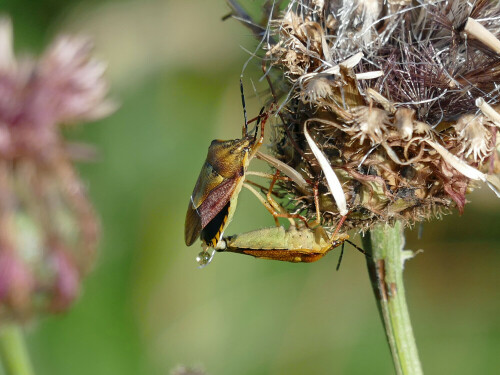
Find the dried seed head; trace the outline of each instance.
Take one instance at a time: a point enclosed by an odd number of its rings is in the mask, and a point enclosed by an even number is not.
[[[317,103],[323,100],[327,100],[331,98],[333,94],[330,83],[326,78],[320,77],[315,77],[310,79],[305,83],[302,92],[301,90],[302,100],[305,103]]]
[[[394,124],[403,140],[408,141],[411,139],[413,133],[414,127],[415,110],[407,108],[402,107],[397,109],[394,116]]]
[[[359,138],[361,144],[364,142],[365,138],[369,139],[371,144],[373,145],[381,143],[388,132],[386,128],[390,125],[387,112],[385,110],[363,106],[364,107],[352,107],[351,114],[353,118],[350,131],[354,131],[354,135],[353,138]]]
[[[74,169],[71,160],[75,148],[65,142],[59,128],[65,124],[91,120],[107,115],[114,109],[114,104],[107,99],[108,85],[103,77],[104,65],[91,57],[91,44],[83,38],[59,38],[38,61],[31,59],[16,60],[12,46],[12,27],[9,19],[3,18],[0,22],[0,322],[7,320],[25,320],[39,312],[58,312],[67,309],[78,295],[81,281],[93,263],[99,231],[99,225],[82,183]]]
[[[471,191],[482,181],[499,195],[500,184],[494,174],[499,172],[498,135],[500,121],[498,88],[500,84],[499,34],[500,3],[487,1],[467,2],[455,0],[443,2],[427,2],[358,0],[353,2],[297,0],[291,3],[282,14],[265,15],[271,20],[267,26],[263,53],[266,64],[273,67],[270,74],[274,92],[281,90],[280,122],[275,125],[278,136],[272,146],[275,156],[303,175],[306,180],[315,182],[319,192],[319,210],[325,225],[335,226],[342,214],[332,196],[333,190],[323,175],[328,168],[318,158],[319,153],[325,157],[338,179],[346,200],[349,214],[345,224],[348,228],[366,229],[376,223],[400,220],[407,224],[441,215],[456,207],[462,212],[466,203],[465,194]],[[316,208],[313,192],[306,194],[292,182],[280,181],[281,188],[291,200],[287,207],[290,211],[306,213],[309,219],[315,218]]]
[[[483,116],[473,115],[462,115],[457,122],[453,125],[457,134],[456,140],[462,145],[458,154],[463,154],[467,159],[470,155],[475,162],[483,162],[486,157],[490,156],[493,147],[491,125],[487,127],[484,123],[489,123]]]

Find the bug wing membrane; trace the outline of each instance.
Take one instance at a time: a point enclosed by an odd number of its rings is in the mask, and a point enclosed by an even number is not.
[[[193,207],[192,201],[190,202],[188,208],[186,216],[185,225],[185,242],[187,246],[191,246],[196,240],[199,236],[202,230],[201,223],[201,219],[197,211]]]
[[[215,217],[219,223],[211,223],[211,228],[217,224],[219,228],[225,223],[225,215],[218,215],[223,217],[218,218],[217,214],[223,210],[229,202],[237,183],[237,178],[228,179],[223,177],[214,169],[210,163],[206,162],[201,170],[200,175],[196,184],[187,210],[185,226],[185,242],[187,246],[192,245],[200,235],[203,230]],[[206,234],[203,240],[207,243]]]

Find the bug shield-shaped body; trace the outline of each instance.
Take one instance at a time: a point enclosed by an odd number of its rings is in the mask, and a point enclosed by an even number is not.
[[[331,250],[337,247],[350,238],[346,233],[338,235],[330,239],[322,227],[317,227],[313,229],[291,226],[287,229],[281,226],[279,227],[265,228],[250,232],[227,237],[222,240],[218,250],[223,251],[244,254],[253,256],[257,258],[293,262],[295,263],[300,262],[310,263],[318,260],[324,256]]]
[[[224,230],[231,220],[236,206],[238,194],[241,190],[249,160],[249,154],[255,143],[254,137],[247,136],[241,139],[224,141],[214,140],[209,147],[208,154],[197,181],[188,206],[185,225],[185,244],[191,246],[199,236],[205,246],[216,247]]]

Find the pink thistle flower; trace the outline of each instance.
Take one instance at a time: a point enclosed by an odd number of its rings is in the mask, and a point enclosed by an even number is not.
[[[108,97],[109,85],[104,78],[105,64],[92,57],[92,43],[87,39],[79,37],[59,37],[38,60],[30,57],[16,59],[12,45],[12,25],[6,17],[0,21],[0,312],[0,319],[23,319],[35,313],[46,311],[58,312],[67,309],[79,294],[81,280],[93,263],[99,231],[98,221],[81,182],[71,162],[70,148],[59,131],[64,125],[95,120],[111,114],[117,107]]]

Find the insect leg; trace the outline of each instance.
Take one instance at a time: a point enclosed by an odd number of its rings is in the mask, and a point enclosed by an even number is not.
[[[258,129],[262,119],[268,116],[268,114],[266,113],[264,113],[265,107],[262,107],[259,113],[259,115],[247,121],[247,125],[257,121],[257,123],[255,129],[254,137],[254,142],[256,141],[257,137]],[[244,133],[244,137],[247,136],[248,132],[248,128],[245,135]]]
[[[248,171],[247,170],[246,175],[252,175],[264,178],[267,178],[271,180],[276,176],[274,175],[269,173],[254,171]],[[285,176],[280,176],[276,179],[280,180],[285,181],[294,181],[290,178]]]
[[[269,116],[269,112],[264,112],[260,117],[261,123],[260,136],[253,146],[249,157],[250,161],[255,155],[263,143],[264,137],[264,133],[265,125]]]
[[[329,243],[333,243],[336,239],[336,232],[333,236],[329,237],[329,236],[325,229],[321,225],[321,216],[319,204],[319,190],[318,188],[319,184],[319,180],[314,183],[313,191],[314,195],[314,199],[316,214],[315,224],[315,228],[321,235],[325,240],[331,242]]]
[[[281,212],[289,219],[293,218],[302,220],[308,228],[308,224],[306,218],[301,215],[297,214],[291,214],[289,213],[280,205],[273,199],[272,194],[274,187],[275,184],[278,179],[280,179],[280,172],[281,171],[277,170],[271,181],[268,192],[266,195],[268,201],[276,210]]]
[[[279,228],[280,224],[276,215],[276,212],[274,208],[265,200],[264,199],[251,185],[247,183],[243,183],[243,187],[245,187],[253,193],[257,198],[271,214],[272,214],[275,221],[276,226]]]
[[[319,192],[318,188],[319,184],[319,181],[316,181],[314,185],[313,191],[314,193],[314,198],[316,214],[316,223],[319,227],[321,224],[320,212],[319,203]]]
[[[246,183],[250,184],[259,188],[263,191],[268,190],[266,195],[268,203],[273,207],[275,212],[279,214],[278,218],[279,217],[286,217],[290,221],[293,226],[295,223],[292,219],[299,219],[305,223],[308,228],[307,219],[301,215],[297,214],[291,214],[286,211],[271,195],[273,194],[279,197],[279,195],[272,191],[276,180],[289,181],[294,181],[290,178],[285,176],[280,176],[278,171],[273,175],[267,173],[252,171],[247,171],[246,175],[254,175],[259,177],[266,178],[273,180],[269,188],[267,188],[252,181],[246,179]]]
[[[252,186],[247,183],[244,183],[243,186],[251,191],[274,217],[276,225],[280,226],[278,219],[279,217],[286,218],[290,221],[293,226],[296,223],[291,219],[298,219],[302,220],[306,228],[309,228],[306,218],[301,215],[297,214],[291,214],[285,211],[280,205],[276,203],[277,208],[274,207],[259,194]]]
[[[257,117],[257,122],[254,135],[254,140],[255,142],[257,138],[258,128],[259,124],[260,124],[262,119],[266,116],[267,116],[267,114],[265,115],[263,114],[264,112],[265,107],[262,107],[260,111],[258,116]]]
[[[260,189],[261,193],[263,193],[267,192],[269,188],[266,186],[257,183],[248,179],[245,179],[245,182],[250,184]],[[268,178],[272,179],[273,175],[262,174],[262,175],[258,172],[256,172],[255,176],[259,176],[264,178]],[[273,191],[272,193],[275,197],[279,198],[283,198],[285,196],[284,195],[278,192]],[[280,178],[280,180],[290,181],[286,178]]]
[[[332,242],[336,237],[338,232],[345,221],[347,217],[347,215],[343,215],[345,216],[342,216],[340,221],[335,230],[331,238]]]
[[[286,210],[273,199],[272,195],[275,183],[279,179],[280,175],[280,171],[278,169],[275,174],[274,174],[266,195],[267,200],[271,206],[272,206],[278,211],[282,212],[286,212]]]
[[[260,124],[261,119],[264,117],[264,111],[265,107],[262,107],[259,113],[259,115],[249,120],[248,120],[247,124],[253,123],[253,122],[257,121],[257,125]]]

